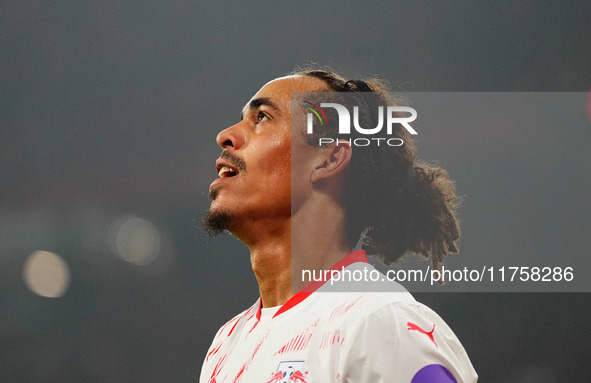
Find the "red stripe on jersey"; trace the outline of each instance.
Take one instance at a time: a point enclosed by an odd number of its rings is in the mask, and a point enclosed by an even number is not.
[[[257,321],[260,321],[261,315],[262,305],[262,301],[260,297],[255,304],[257,307],[256,317]]]
[[[349,254],[342,259],[330,268],[328,271],[333,271],[331,270],[339,271],[355,263],[359,262],[368,263],[367,258],[366,252],[363,250],[358,250]],[[302,292],[314,292],[324,285],[328,281],[313,281],[307,284],[302,290]]]
[[[247,371],[252,362],[257,354],[263,343],[269,334],[269,332],[267,332],[263,338],[255,348],[251,356],[250,357],[242,367],[235,378],[234,377],[233,383],[237,383],[240,382],[243,377],[243,373]]]
[[[228,338],[231,335],[235,328],[238,323],[242,317],[241,317],[237,319],[235,323],[232,327],[230,331],[227,336]]]
[[[260,322],[261,321],[255,321],[254,325],[253,326],[248,332],[249,335],[257,326]]]
[[[302,346],[304,342],[304,338],[303,334],[301,334],[298,336],[298,340],[295,345],[295,350],[301,350],[301,346]]]
[[[213,382],[217,381],[215,379],[220,372],[225,360],[226,360],[227,355],[225,355],[220,359],[219,359],[213,371],[209,381],[213,381]]]
[[[277,311],[273,317],[274,318],[286,311],[295,306],[304,300],[313,293],[311,292],[301,292],[297,293],[292,297]]]
[[[274,318],[300,303],[326,283],[326,281],[312,281],[303,289],[292,297],[277,311],[273,317]],[[333,266],[330,270],[340,270],[354,263],[361,262],[368,263],[366,252],[363,250],[357,250],[347,255]],[[257,319],[260,319],[260,305],[257,314]]]
[[[206,357],[206,361],[213,355],[217,353],[218,352],[220,348],[223,343],[223,341],[220,341],[218,345],[208,353]]]

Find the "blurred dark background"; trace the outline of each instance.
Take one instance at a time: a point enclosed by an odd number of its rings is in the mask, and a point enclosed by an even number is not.
[[[231,236],[210,241],[195,226],[194,219],[208,206],[207,187],[216,176],[213,164],[219,153],[214,141],[217,132],[235,122],[243,105],[265,82],[311,62],[330,66],[352,77],[377,74],[391,81],[398,90],[415,91],[587,92],[591,86],[591,5],[588,1],[446,2],[270,2],[110,1],[4,1],[0,6],[0,382],[197,382],[202,361],[215,331],[227,320],[253,303],[258,295],[246,248]],[[556,244],[550,254],[577,253],[588,258],[589,205],[565,204],[583,199],[589,189],[591,128],[566,124],[555,128],[556,152],[539,153],[533,146],[480,145],[488,150],[446,150],[434,144],[420,147],[424,157],[442,160],[464,196],[462,255],[484,249],[493,252],[544,251],[534,245],[542,238]],[[590,375],[589,293],[464,294],[417,294],[417,298],[432,307],[449,323],[465,346],[483,382],[558,382],[587,381]],[[527,190],[516,190],[522,197],[502,203],[504,193],[511,194],[511,177],[532,178],[536,189],[551,188],[553,198],[528,200]],[[571,161],[577,171],[565,175],[546,155]],[[515,219],[532,229],[524,236],[507,229]],[[557,229],[575,234],[568,241],[551,237]],[[543,212],[555,200],[567,208]],[[465,148],[475,144],[467,136],[457,136]],[[474,174],[492,174],[484,185]],[[568,224],[556,228],[556,215]]]

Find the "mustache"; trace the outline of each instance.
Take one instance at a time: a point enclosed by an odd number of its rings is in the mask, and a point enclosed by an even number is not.
[[[247,170],[245,162],[242,159],[228,151],[224,150],[221,155],[220,158],[224,159],[231,163],[233,166],[237,168],[239,172],[246,172]]]

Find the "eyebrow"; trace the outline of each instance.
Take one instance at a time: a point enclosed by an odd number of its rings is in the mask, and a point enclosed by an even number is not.
[[[269,98],[265,97],[261,98],[257,98],[250,101],[249,106],[248,106],[250,110],[254,110],[260,107],[261,106],[268,106],[275,110],[275,111],[279,111],[279,107]],[[242,120],[244,115],[244,110],[243,110],[240,115],[240,119]]]

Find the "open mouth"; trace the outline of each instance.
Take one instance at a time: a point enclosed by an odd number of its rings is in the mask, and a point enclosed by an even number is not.
[[[226,178],[235,176],[239,173],[236,169],[226,166],[222,166],[218,171],[218,176],[221,178]]]

